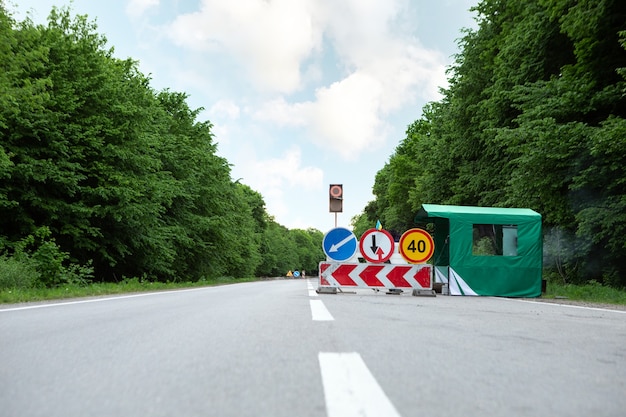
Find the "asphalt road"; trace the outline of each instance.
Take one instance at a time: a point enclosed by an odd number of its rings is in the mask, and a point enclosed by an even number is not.
[[[318,295],[310,289],[312,280],[277,280],[180,291],[22,306],[0,306],[0,417],[55,416],[365,416],[625,416],[626,403],[626,312],[494,298],[437,296],[425,298],[360,291],[356,294]]]

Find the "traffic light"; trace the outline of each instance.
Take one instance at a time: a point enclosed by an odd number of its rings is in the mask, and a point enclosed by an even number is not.
[[[332,213],[342,212],[343,200],[343,188],[342,184],[330,184],[329,191],[329,211]]]

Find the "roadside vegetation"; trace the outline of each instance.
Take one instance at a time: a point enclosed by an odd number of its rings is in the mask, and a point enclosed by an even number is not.
[[[581,1],[569,0],[481,0],[473,9],[477,23],[476,29],[465,30],[458,42],[460,50],[448,71],[449,85],[441,91],[443,99],[424,106],[421,117],[408,126],[405,137],[376,176],[373,191],[375,197],[353,221],[357,235],[378,219],[391,231],[401,232],[413,227],[415,214],[424,203],[493,207],[516,207],[533,209],[542,215],[544,239],[544,276],[555,275],[554,282],[563,284],[572,297],[605,286],[618,290],[626,288],[626,109],[626,2],[614,0]]]
[[[626,305],[626,290],[612,287],[602,284],[596,281],[590,281],[584,284],[569,284],[565,283],[561,280],[548,281],[546,288],[546,292],[540,297],[546,299],[564,300],[579,301],[589,303],[607,304]]]
[[[12,302],[153,290],[229,282],[285,275],[288,270],[305,269],[313,276],[323,255],[321,230],[286,229],[267,212],[262,194],[231,178],[230,163],[218,155],[211,121],[197,120],[203,109],[189,109],[186,93],[154,90],[133,59],[120,60],[87,16],[72,16],[68,8],[53,8],[45,26],[14,19],[4,0],[0,0],[0,302]],[[614,0],[587,2],[564,0],[481,0],[476,7],[477,30],[463,30],[454,64],[448,69],[449,85],[441,91],[443,98],[424,107],[421,117],[409,125],[405,136],[374,180],[374,198],[352,222],[357,236],[380,220],[388,231],[400,232],[414,227],[414,216],[423,203],[530,208],[543,215],[545,276],[549,278],[547,297],[559,296],[596,302],[624,303],[626,283],[626,15],[626,2]]]
[[[231,178],[230,163],[218,155],[211,122],[197,119],[202,110],[188,107],[186,93],[152,89],[150,78],[139,71],[137,61],[115,58],[114,51],[87,16],[72,16],[68,8],[52,8],[46,25],[36,25],[29,19],[14,21],[6,1],[0,0],[0,289],[79,288],[124,282],[125,277],[142,277],[142,281],[157,283],[208,282],[226,277],[281,276],[293,269],[314,272],[323,256],[321,231],[285,228],[268,213],[261,193]]]
[[[23,288],[15,287],[0,289],[0,303],[5,304],[70,299],[84,297],[91,297],[149,292],[221,285],[260,280],[257,278],[239,278],[224,277],[208,280],[201,280],[194,282],[158,282],[143,278],[125,279],[116,283],[104,283],[106,282],[83,284],[66,284],[50,288],[42,287],[37,288],[29,287]]]
[[[13,286],[0,287],[0,304],[11,304],[42,301],[70,299],[75,298],[126,294],[222,285],[244,282],[258,281],[263,278],[254,277],[242,278],[223,277],[207,280],[203,279],[195,282],[158,282],[144,278],[125,279],[116,283],[69,283],[49,288],[45,287]],[[626,305],[626,290],[615,289],[601,284],[595,281],[580,285],[551,281],[547,284],[546,292],[540,297],[546,299],[579,301],[590,303]],[[23,273],[23,271],[6,271],[16,266],[11,264],[8,268],[0,266],[0,282],[4,285],[7,272],[18,273]],[[27,281],[28,274],[26,274],[23,281]]]

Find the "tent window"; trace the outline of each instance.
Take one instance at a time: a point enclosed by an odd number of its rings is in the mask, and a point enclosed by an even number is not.
[[[475,256],[518,256],[517,239],[517,225],[480,224],[473,224],[473,241],[472,254]]]

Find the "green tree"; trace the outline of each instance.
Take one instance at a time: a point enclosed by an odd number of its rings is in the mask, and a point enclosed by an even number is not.
[[[297,264],[292,268],[300,270],[317,271],[319,262],[325,259],[322,247],[323,234],[319,231],[315,229],[309,229],[305,230],[299,229],[291,229],[288,234],[293,250],[297,255]]]
[[[268,226],[261,240],[260,251],[262,258],[261,264],[257,267],[257,276],[284,276],[289,271],[294,269],[300,262],[298,255],[294,249],[293,243],[289,236],[289,230],[276,222],[271,218],[267,221]]]
[[[93,260],[99,279],[119,279],[123,276],[147,275],[162,280],[181,279],[190,280],[227,274],[252,274],[259,261],[259,211],[264,207],[251,200],[250,193],[231,181],[228,161],[217,156],[209,122],[196,122],[199,110],[190,110],[186,103],[186,95],[167,91],[156,93],[150,88],[149,79],[140,73],[134,61],[113,59],[111,49],[106,49],[106,39],[96,33],[96,26],[84,16],[70,17],[70,10],[53,8],[46,26],[36,26],[28,19],[17,26],[2,9],[2,43],[0,62],[4,70],[0,82],[5,87],[0,94],[0,102],[11,104],[0,109],[0,182],[0,223],[4,242],[9,246],[42,227],[48,227],[56,243],[74,259],[83,262]]]
[[[626,64],[626,4],[615,0],[586,1],[566,0],[483,0],[473,9],[477,14],[477,30],[465,30],[459,43],[460,51],[449,71],[449,85],[443,92],[443,100],[424,106],[422,117],[407,129],[407,135],[378,175],[374,187],[375,201],[369,203],[362,215],[355,219],[355,225],[380,215],[391,225],[400,224],[423,203],[530,207],[543,214],[547,252],[559,253],[551,244],[563,239],[574,240],[561,246],[575,249],[558,268],[572,280],[596,279],[618,286],[626,285],[623,233],[626,227],[624,215],[626,164],[624,118],[626,114],[626,86],[624,79]]]

